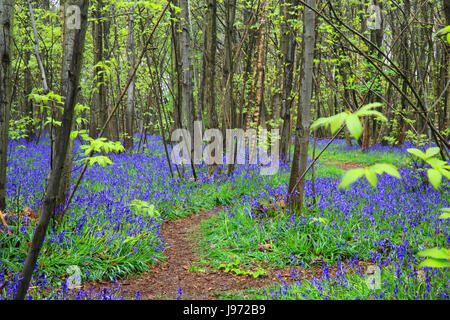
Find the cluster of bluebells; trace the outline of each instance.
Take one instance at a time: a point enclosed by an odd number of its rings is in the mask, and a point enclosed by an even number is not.
[[[450,225],[448,220],[439,219],[441,208],[450,207],[450,189],[448,183],[442,185],[439,191],[424,183],[412,168],[404,168],[400,170],[402,181],[387,175],[379,176],[378,188],[373,188],[365,179],[361,179],[346,189],[338,189],[339,180],[332,177],[315,177],[315,198],[311,181],[307,179],[305,187],[306,210],[309,214],[292,214],[284,207],[284,203],[275,200],[287,195],[287,182],[277,184],[269,183],[250,196],[243,196],[237,205],[227,208],[222,216],[227,226],[239,231],[232,236],[235,246],[262,260],[267,259],[268,254],[259,252],[254,249],[266,242],[272,243],[274,249],[270,256],[290,256],[284,262],[299,265],[309,265],[317,259],[333,264],[340,259],[365,261],[375,264],[387,274],[392,275],[392,279],[383,283],[383,290],[365,298],[384,299],[392,293],[394,298],[404,296],[411,298],[439,298],[448,299],[450,294],[448,269],[438,270],[425,270],[426,277],[421,277],[417,267],[420,261],[417,257],[417,252],[432,247],[450,247]],[[374,154],[388,152],[404,155],[406,147],[398,148],[375,146],[368,152]],[[348,283],[343,272],[338,280],[316,279],[311,283],[318,289],[323,282],[330,284],[335,281],[344,289]],[[349,150],[344,141],[338,141],[330,148],[343,151]],[[287,290],[288,285],[283,285],[268,297],[284,296],[283,292]],[[222,245],[225,249],[229,245],[224,235]],[[425,287],[425,292],[419,291],[419,287]]]
[[[246,239],[249,252],[267,240],[260,235],[270,235],[270,241],[275,245],[285,245],[286,238],[298,236],[311,247],[314,234],[327,234],[326,253],[337,262],[342,257],[353,263],[358,260],[371,261],[384,270],[390,270],[397,281],[383,282],[385,292],[376,292],[375,299],[383,299],[393,292],[400,295],[420,281],[416,266],[418,262],[414,253],[424,248],[424,238],[432,245],[450,246],[449,224],[438,219],[440,208],[449,206],[448,185],[439,190],[424,186],[417,188],[421,179],[409,169],[401,170],[403,181],[387,176],[380,177],[378,189],[374,189],[365,181],[361,180],[346,190],[337,190],[339,181],[331,177],[319,177],[315,179],[315,205],[311,181],[307,180],[305,188],[306,207],[315,213],[310,216],[298,216],[287,211],[284,219],[272,221],[261,214],[268,208],[256,209],[269,199],[273,200],[270,205],[275,211],[283,209],[283,204],[275,200],[287,195],[287,183],[285,178],[289,173],[289,167],[282,163],[278,175],[270,177],[261,176],[257,165],[236,165],[233,175],[229,176],[225,166],[219,166],[219,174],[214,177],[209,176],[205,166],[198,167],[198,180],[187,183],[172,178],[160,138],[156,136],[148,136],[143,150],[129,154],[112,155],[113,164],[105,169],[95,166],[88,169],[64,219],[64,224],[49,229],[44,246],[48,252],[42,253],[32,281],[32,287],[38,288],[38,293],[29,297],[51,297],[55,299],[119,299],[123,297],[116,286],[97,292],[72,291],[55,284],[67,265],[80,266],[84,280],[94,280],[107,277],[122,276],[146,269],[149,263],[161,257],[166,245],[160,231],[163,219],[153,218],[135,212],[129,205],[132,200],[137,199],[154,204],[164,219],[176,212],[194,211],[200,200],[209,199],[211,205],[231,205],[221,214],[237,226],[229,237],[238,244],[242,239]],[[48,139],[39,143],[20,141],[10,142],[9,149],[7,189],[8,212],[20,212],[26,206],[38,213],[43,200],[50,161],[50,151]],[[0,239],[0,281],[2,300],[13,296],[18,284],[18,273],[25,257],[26,251],[10,255],[10,238],[4,237]],[[425,291],[412,296],[449,298],[448,276],[427,269]],[[17,229],[13,231],[18,241],[30,241],[34,229],[30,217],[16,215],[6,217]],[[312,281],[312,286],[318,290],[332,283],[346,289],[351,285],[343,271],[333,278],[328,275],[328,269],[324,267],[324,277]],[[305,246],[288,247],[288,263],[299,265],[310,264],[312,258],[301,251]],[[298,278],[293,285],[284,284],[267,296],[278,299],[305,285]],[[406,147],[399,149],[374,147],[368,153],[395,152],[403,155]],[[343,141],[339,141],[330,147],[339,151],[349,150]],[[75,160],[73,175],[76,180],[81,168],[78,155]],[[112,262],[107,269],[96,267],[104,258]],[[78,140],[74,151],[78,154],[80,144]],[[187,166],[185,176],[193,176]],[[323,223],[313,219],[319,217],[325,219]],[[360,272],[355,275],[364,278],[364,274]],[[318,140],[318,149],[324,142]],[[20,224],[12,222],[21,218]],[[252,223],[242,223],[245,218]],[[447,281],[446,285],[435,284]]]
[[[61,223],[57,224],[61,208],[57,208],[55,219],[49,228],[36,270],[51,279],[66,275],[66,267],[73,265],[81,269],[83,281],[125,276],[133,272],[145,271],[149,264],[162,257],[166,245],[160,231],[163,220],[177,212],[196,212],[200,201],[218,193],[224,184],[231,185],[244,181],[252,181],[253,186],[262,187],[266,181],[258,177],[259,168],[257,165],[237,166],[233,175],[228,176],[225,166],[218,166],[222,173],[213,177],[209,175],[205,165],[197,167],[198,181],[189,180],[192,175],[188,167],[179,170],[188,178],[180,180],[172,178],[160,136],[147,136],[141,149],[131,153],[109,154],[114,163],[106,168],[97,166],[89,167]],[[13,292],[18,283],[17,277],[12,275],[20,271],[27,252],[26,242],[31,241],[34,228],[32,217],[21,214],[27,206],[34,212],[39,212],[44,197],[51,159],[49,138],[45,137],[38,143],[19,140],[9,142],[9,152],[6,187],[8,214],[6,218],[14,234],[14,239],[7,237],[0,238],[0,261],[4,262],[0,267],[0,271],[9,275],[7,284],[9,292]],[[162,218],[152,217],[137,213],[129,204],[135,199],[154,204]],[[73,185],[80,173],[83,162],[80,149],[81,141],[76,140],[73,176]],[[232,195],[242,191],[230,188],[228,197],[215,199],[209,206],[225,204],[232,200]],[[11,255],[10,250],[11,246],[17,246],[16,255]],[[4,235],[3,226],[0,226],[0,234]],[[32,286],[36,286],[36,280],[32,279]],[[106,269],[104,260],[110,262]]]
[[[42,299],[61,300],[125,300],[125,293],[120,286],[115,282],[108,287],[100,289],[94,287],[90,289],[78,288],[71,289],[67,286],[67,282],[56,277],[49,279],[44,272],[40,272],[39,270],[35,270],[34,274],[31,281],[32,285],[29,289],[25,299],[28,300]],[[0,300],[9,300],[13,299],[18,287],[20,277],[20,273],[14,273],[9,270],[8,271],[0,269],[0,288],[2,288],[2,293],[0,296]],[[139,295],[138,293],[134,299],[139,300]]]
[[[435,269],[425,268],[422,275],[418,275],[417,268],[401,268],[398,264],[391,268],[381,269],[379,280],[373,279],[365,272],[365,268],[360,265],[356,259],[351,259],[344,262],[338,260],[335,266],[335,274],[331,275],[327,264],[322,267],[322,275],[309,278],[292,271],[291,280],[288,284],[282,277],[278,277],[281,283],[275,287],[262,290],[266,298],[272,300],[310,300],[314,299],[327,300],[343,299],[350,300],[371,300],[414,299],[418,300],[429,299],[441,299],[446,300],[450,299],[450,274],[446,271]],[[376,280],[380,282],[374,286]]]

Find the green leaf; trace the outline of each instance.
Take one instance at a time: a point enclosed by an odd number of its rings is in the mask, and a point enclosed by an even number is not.
[[[428,179],[435,189],[438,189],[442,179],[442,175],[438,170],[434,169],[429,169],[427,172]]]
[[[376,164],[371,167],[373,171],[377,174],[381,174],[386,173],[396,178],[401,179],[402,179],[397,169],[394,165],[385,163],[378,163],[380,164]]]
[[[447,163],[444,161],[440,160],[436,158],[429,158],[431,159],[426,159],[426,162],[432,166],[435,169],[440,170],[438,169],[443,169],[444,167]]]
[[[373,116],[382,121],[386,122],[388,121],[386,117],[381,113],[377,111],[373,110],[369,110],[369,111],[364,112],[364,114],[357,114],[359,116]],[[354,114],[356,115],[356,113]]]
[[[339,188],[345,188],[350,185],[357,181],[358,179],[364,175],[364,169],[360,168],[358,168],[356,169],[348,170],[344,176],[341,182],[338,187]]]
[[[370,184],[374,187],[376,187],[378,182],[378,179],[375,172],[370,168],[367,168],[367,167],[363,170],[365,171],[365,175]]]
[[[440,150],[440,148],[438,147],[432,147],[434,148],[430,148],[426,150],[425,156],[428,158],[434,157],[435,155],[439,154]]]
[[[78,131],[74,131],[70,133],[70,139],[73,140],[77,137],[79,132]]]
[[[311,130],[314,130],[320,127],[328,124],[330,120],[327,118],[322,118],[324,117],[317,119],[310,127]]]
[[[363,131],[363,127],[360,120],[357,115],[352,114],[350,115],[348,115],[346,119],[346,125],[351,135],[357,140],[359,139]]]
[[[419,251],[418,256],[423,257],[438,259],[442,259],[449,260],[450,258],[450,256],[447,250],[443,249],[435,248],[431,248],[433,249],[428,249],[420,252]]]
[[[440,215],[439,218],[440,219],[450,219],[450,208],[443,208],[440,210],[444,213]]]
[[[439,30],[435,35],[435,36],[440,35],[448,34],[450,31],[450,25],[448,26],[447,26]]]
[[[419,266],[421,268],[427,267],[436,268],[446,268],[450,267],[450,262],[448,261],[437,259],[429,258],[420,263]]]
[[[344,112],[330,117],[331,133],[334,134],[341,128],[348,115],[348,114]]]
[[[417,149],[411,148],[406,150],[408,151],[407,152],[414,155],[419,158],[425,161],[426,159],[426,154],[421,151]]]
[[[450,171],[445,170],[447,169],[441,168],[439,169],[438,169],[440,173],[446,177],[446,178],[450,180]]]
[[[362,106],[356,113],[355,111],[355,115],[359,116],[363,116],[367,115],[367,112],[372,109],[379,107],[383,106],[382,105],[381,103],[377,102],[378,103],[373,103]]]

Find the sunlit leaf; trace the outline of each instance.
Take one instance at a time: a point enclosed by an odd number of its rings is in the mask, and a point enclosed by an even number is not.
[[[351,135],[357,140],[359,139],[363,131],[363,127],[360,120],[357,115],[351,114],[346,117],[346,125]]]
[[[421,268],[427,267],[434,268],[446,268],[450,267],[450,262],[448,261],[437,259],[429,258],[420,263],[419,266]]]
[[[429,169],[427,172],[428,179],[435,189],[438,189],[442,179],[442,175],[438,170],[434,169]]]
[[[448,250],[436,248],[431,248],[433,249],[428,249],[420,252],[419,251],[418,256],[423,257],[438,259],[450,259],[450,256],[447,251]]]
[[[360,168],[358,168],[356,169],[348,170],[344,176],[341,182],[338,187],[339,188],[345,188],[355,182],[364,175],[364,169]]]

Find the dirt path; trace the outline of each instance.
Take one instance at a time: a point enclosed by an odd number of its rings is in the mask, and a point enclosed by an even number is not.
[[[182,299],[193,299],[198,300],[215,299],[218,292],[233,292],[246,289],[266,287],[280,281],[278,275],[289,282],[292,268],[266,270],[268,275],[256,278],[248,275],[237,276],[221,270],[216,272],[209,267],[203,267],[205,272],[198,271],[196,272],[188,271],[190,267],[200,260],[195,251],[199,237],[199,229],[201,221],[211,217],[222,209],[218,208],[212,211],[206,211],[175,221],[168,221],[163,224],[161,232],[168,246],[164,253],[168,260],[163,264],[151,266],[147,272],[118,281],[128,298],[134,298],[138,290],[142,299],[176,299],[178,295],[178,289],[182,289]],[[321,267],[308,269],[307,273],[299,267],[294,267],[299,274],[303,273],[303,277],[321,276]],[[105,281],[85,285],[84,289],[88,289],[94,286],[98,288],[108,287],[111,283]]]
[[[365,166],[362,164],[352,162],[348,162],[336,160],[328,160],[326,163],[326,165],[330,165],[339,168],[339,169],[348,170],[359,168],[363,168]]]
[[[262,277],[255,279],[249,276],[237,276],[221,271],[213,271],[205,266],[205,272],[196,272],[188,271],[189,267],[200,260],[195,252],[196,240],[199,236],[199,227],[202,220],[208,218],[217,213],[220,209],[212,211],[207,211],[174,221],[168,221],[163,224],[161,232],[168,247],[163,254],[169,259],[162,265],[154,265],[146,272],[138,276],[119,281],[119,282],[129,298],[134,297],[139,290],[142,299],[176,299],[178,295],[178,289],[182,288],[182,299],[214,299],[214,292],[239,290],[260,287],[269,284],[270,277]],[[109,284],[102,281],[94,286],[101,287]]]

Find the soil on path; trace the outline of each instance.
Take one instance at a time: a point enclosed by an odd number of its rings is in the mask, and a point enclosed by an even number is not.
[[[334,160],[330,160],[326,163],[332,166],[336,167],[343,170],[348,170],[360,168],[363,168],[364,166],[365,165],[353,162]]]

